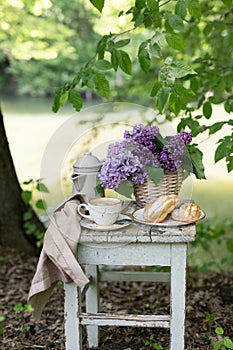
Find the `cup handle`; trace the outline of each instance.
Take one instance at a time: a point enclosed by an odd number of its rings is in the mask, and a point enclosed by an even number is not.
[[[79,214],[83,217],[86,218],[91,219],[90,215],[86,215],[81,212],[81,208],[83,208],[87,210],[89,210],[88,205],[84,203],[80,203],[82,204],[79,204],[77,209]]]

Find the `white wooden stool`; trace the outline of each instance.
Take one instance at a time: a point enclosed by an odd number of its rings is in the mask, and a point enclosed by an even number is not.
[[[91,276],[91,280],[87,290],[82,291],[73,283],[65,285],[65,324],[66,350],[82,350],[82,327],[87,325],[87,332],[89,348],[99,347],[99,335],[98,326],[129,326],[170,328],[170,350],[184,350],[185,295],[186,289],[186,267],[187,243],[195,240],[196,234],[195,224],[176,227],[157,227],[133,223],[126,228],[115,231],[94,231],[87,229],[82,229],[77,256],[78,262],[85,267],[86,274]],[[99,305],[98,282],[105,280],[150,281],[165,281],[170,279],[171,284],[170,315],[123,315],[99,313]],[[108,271],[98,274],[98,265],[117,266],[170,266],[172,273],[158,273],[132,272]],[[86,294],[86,313],[81,312],[81,292]]]

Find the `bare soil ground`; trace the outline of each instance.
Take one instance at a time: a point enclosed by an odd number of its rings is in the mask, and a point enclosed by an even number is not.
[[[58,285],[55,289],[43,313],[40,321],[36,322],[27,306],[27,298],[31,280],[34,274],[37,262],[37,258],[24,255],[16,251],[0,246],[0,350],[6,350],[65,349],[64,342],[63,297],[64,299],[63,287]],[[186,329],[185,336],[186,350],[206,350],[213,349],[213,344],[219,339],[214,330],[218,325],[224,329],[224,335],[233,338],[233,273],[208,273],[202,274],[198,272],[189,271],[187,281],[186,314]],[[125,282],[117,283],[105,283],[100,284],[101,294],[101,312],[140,313],[152,314],[154,312],[162,314],[169,313],[169,285],[165,284]],[[99,350],[133,350],[160,349],[152,343],[159,343],[164,350],[169,347],[169,330],[165,330],[149,328],[111,327],[102,327]],[[84,350],[87,350],[86,335],[84,329]],[[149,340],[152,344],[145,345],[145,340]],[[154,339],[150,341],[151,335]]]

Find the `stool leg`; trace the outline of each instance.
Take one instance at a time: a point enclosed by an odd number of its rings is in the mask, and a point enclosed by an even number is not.
[[[187,244],[180,244],[172,244],[171,249],[172,249],[171,254],[171,324],[170,328],[171,340],[171,346],[170,350],[184,350],[185,319],[185,314],[186,280],[186,264],[187,248]]]
[[[89,313],[98,313],[99,311],[99,296],[98,275],[98,266],[94,265],[87,265],[85,271],[86,269],[86,274],[92,276],[92,278],[89,286],[86,293],[86,312]],[[98,347],[99,343],[99,331],[98,326],[96,326],[90,325],[92,326],[87,326],[87,334],[88,344],[89,348],[93,348]]]
[[[82,350],[82,327],[80,323],[78,315],[81,311],[81,294],[80,290],[75,283],[64,283],[65,295],[65,311],[64,309],[65,315],[65,350]]]

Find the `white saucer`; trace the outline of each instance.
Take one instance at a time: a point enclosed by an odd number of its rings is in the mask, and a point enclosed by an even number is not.
[[[129,216],[120,214],[117,221],[113,225],[103,226],[99,225],[92,221],[86,218],[82,218],[80,222],[80,224],[82,227],[98,231],[103,231],[116,230],[124,228],[128,226],[132,223],[132,219]],[[125,223],[124,221],[125,219]]]
[[[194,223],[201,220],[205,217],[205,214],[202,210],[199,218],[188,222],[173,220],[170,215],[162,222],[161,223],[157,223],[148,221],[147,222],[144,218],[143,212],[144,214],[144,208],[137,210],[133,213],[134,220],[137,222],[152,226],[169,227],[183,226],[186,225]]]

